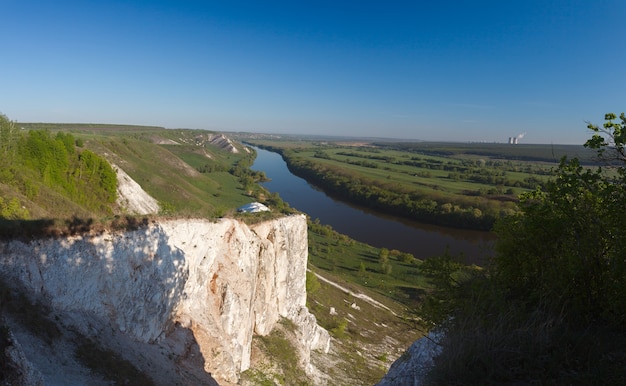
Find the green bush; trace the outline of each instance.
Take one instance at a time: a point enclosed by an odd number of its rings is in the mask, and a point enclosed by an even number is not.
[[[28,210],[22,207],[18,199],[14,198],[9,200],[5,200],[0,196],[0,219],[6,219],[10,220],[15,219],[29,219],[29,214]]]
[[[466,270],[448,257],[428,260],[421,265],[422,272],[429,274],[437,288],[425,300],[420,310],[421,320],[444,329],[443,351],[435,360],[435,366],[430,372],[428,382],[432,384],[458,384],[462,378],[464,384],[617,384],[626,379],[626,236],[623,223],[626,213],[626,118],[623,113],[618,124],[614,114],[607,114],[603,128],[589,126],[596,134],[585,145],[597,150],[600,158],[606,161],[603,167],[583,168],[577,160],[562,159],[554,178],[542,188],[520,196],[519,213],[501,219],[496,226],[497,239],[494,258],[480,275],[462,275]]]
[[[314,272],[308,271],[306,273],[306,288],[307,294],[311,295],[318,291],[321,287],[321,285],[317,277]]]
[[[521,214],[508,217],[497,225],[496,231],[498,238],[493,272],[496,278],[507,286],[512,296],[525,297],[531,302],[540,303],[556,311],[565,309],[579,317],[591,320],[600,317],[619,323],[626,323],[626,235],[622,224],[626,211],[622,197],[626,196],[625,182],[613,183],[602,174],[602,170],[584,170],[575,159],[568,162],[563,160],[557,178],[546,186],[545,190],[540,190],[521,196]]]
[[[48,130],[33,130],[23,133],[1,134],[3,152],[12,156],[4,159],[0,175],[0,180],[15,187],[30,200],[35,200],[41,191],[40,186],[47,187],[56,194],[60,194],[88,211],[99,213],[111,213],[111,206],[117,198],[117,182],[116,173],[105,159],[88,150],[79,151],[76,147],[76,141],[72,135],[68,133],[58,132],[54,137]],[[4,143],[5,137],[9,137],[11,142],[9,146]],[[4,125],[4,120],[0,118],[0,126]],[[10,150],[16,150],[12,154]],[[45,197],[40,198],[45,201]]]

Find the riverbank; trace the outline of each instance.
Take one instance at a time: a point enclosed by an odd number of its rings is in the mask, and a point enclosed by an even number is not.
[[[318,219],[320,223],[329,225],[338,232],[356,240],[381,248],[395,249],[413,254],[416,258],[423,259],[440,255],[448,249],[450,253],[456,255],[463,254],[468,263],[477,263],[484,260],[485,255],[489,255],[489,247],[495,237],[492,233],[488,232],[448,228],[413,222],[395,217],[385,215],[332,198],[303,179],[292,174],[279,154],[262,149],[257,149],[257,157],[252,166],[253,170],[263,170],[270,180],[262,185],[271,192],[276,193],[291,206],[309,215],[313,220]]]
[[[506,159],[479,158],[475,155],[449,153],[434,155],[432,149],[425,153],[396,150],[389,146],[352,146],[322,142],[302,141],[298,142],[254,141],[260,147],[281,154],[291,173],[303,178],[338,199],[388,215],[404,218],[410,221],[443,226],[449,228],[489,231],[497,219],[515,212],[518,195],[526,191],[533,190],[547,180],[552,172],[552,165],[546,163]]]

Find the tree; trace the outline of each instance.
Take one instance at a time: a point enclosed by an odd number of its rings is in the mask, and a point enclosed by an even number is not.
[[[623,227],[626,210],[624,203],[626,196],[626,118],[622,112],[621,123],[615,123],[615,114],[606,114],[603,129],[593,125],[587,126],[595,133],[584,145],[597,150],[598,156],[606,161],[611,170],[607,172],[602,168],[583,168],[577,159],[568,160],[562,159],[555,178],[543,188],[521,196],[520,201],[521,213],[504,219],[497,225],[498,241],[494,272],[509,288],[511,292],[523,293],[531,299],[554,310],[567,310],[575,316],[593,320],[600,318],[614,322],[626,323],[626,234]]]
[[[365,276],[367,271],[366,272],[366,267],[364,263],[364,262],[361,261],[359,265],[359,274],[362,278],[363,277]]]
[[[495,247],[495,256],[484,270],[462,276],[463,269],[445,257],[425,261],[419,268],[429,274],[436,288],[423,302],[419,315],[422,321],[432,323],[445,331],[441,352],[435,359],[435,365],[428,374],[427,384],[455,384],[461,379],[468,384],[536,383],[545,384],[613,384],[626,378],[626,237],[624,222],[626,215],[626,121],[623,113],[617,123],[615,114],[607,114],[602,128],[589,124],[594,134],[584,146],[597,150],[599,159],[606,161],[603,167],[583,167],[577,159],[562,159],[553,179],[541,187],[520,197],[519,212],[498,221],[495,229],[498,236]]]
[[[7,163],[13,156],[15,151],[16,137],[16,133],[17,131],[13,122],[8,119],[4,114],[0,114],[0,159]]]
[[[388,262],[390,252],[386,247],[385,249],[384,247],[380,249],[379,254],[379,262],[382,264]]]
[[[606,114],[603,129],[593,125],[588,126],[594,133],[584,146],[597,150],[598,157],[603,160],[608,171],[603,168],[583,168],[577,159],[568,160],[562,159],[555,178],[543,187],[520,197],[520,213],[506,218],[496,225],[498,239],[493,269],[494,274],[507,288],[511,295],[525,297],[530,301],[556,311],[566,310],[577,318],[600,319],[623,324],[626,320],[626,236],[623,223],[626,213],[626,118],[622,112],[621,123],[614,122],[616,114]]]
[[[624,313],[626,305],[626,266],[623,258],[626,253],[626,236],[623,231],[622,220],[626,212],[623,202],[626,192],[623,184],[614,184],[599,170],[584,169],[577,160],[562,161],[559,168],[557,178],[546,186],[545,190],[539,190],[523,195],[520,200],[521,213],[506,218],[497,224],[496,229],[498,236],[494,272],[515,296],[525,295],[529,300],[542,304],[554,310],[565,308],[580,316],[592,318],[600,314],[622,314],[618,318],[626,321]]]
[[[594,132],[593,136],[585,143],[585,147],[597,150],[599,158],[603,159],[613,165],[616,165],[621,172],[623,177],[624,165],[626,162],[626,115],[621,112],[620,119],[621,123],[613,122],[618,117],[613,113],[609,113],[605,115],[605,122],[601,128],[588,122],[588,128]]]

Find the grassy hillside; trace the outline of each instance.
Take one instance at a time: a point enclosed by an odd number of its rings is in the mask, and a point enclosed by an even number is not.
[[[80,124],[20,124],[12,126],[11,133],[17,142],[33,135],[42,137],[54,144],[58,137],[59,144],[72,142],[75,159],[80,160],[90,153],[100,161],[106,160],[121,168],[158,200],[162,209],[161,216],[185,216],[202,217],[239,216],[247,222],[261,221],[291,210],[278,196],[264,191],[258,183],[265,178],[263,172],[252,172],[249,168],[255,155],[238,143],[230,144],[216,133],[196,130],[168,130],[161,128],[136,126]],[[403,252],[381,250],[350,239],[333,231],[330,227],[311,221],[309,228],[309,269],[326,279],[319,279],[311,272],[308,282],[308,305],[322,326],[326,327],[334,337],[333,350],[329,355],[315,355],[315,363],[340,384],[362,385],[373,384],[381,378],[388,367],[420,333],[416,328],[409,311],[421,298],[431,284],[419,271],[420,261]],[[31,234],[57,234],[69,231],[79,232],[101,226],[142,226],[146,219],[126,217],[123,209],[110,200],[98,200],[99,206],[91,206],[78,200],[59,184],[47,184],[41,173],[52,173],[40,159],[47,154],[42,148],[30,154],[37,162],[25,163],[20,157],[2,165],[2,173],[8,170],[19,171],[19,183],[0,182],[0,195],[13,215],[3,219],[5,236]],[[255,340],[255,345],[268,357],[276,372],[293,366],[284,353],[290,347],[283,335],[289,335],[289,326],[285,325],[284,331],[278,331],[266,338]],[[235,208],[251,201],[263,201],[276,211],[251,216],[235,214]],[[283,379],[294,374],[271,375],[267,368],[253,368],[246,374],[251,381],[261,384],[269,379]],[[367,302],[360,296],[365,296],[377,303]],[[75,168],[68,173],[73,176],[80,168]]]
[[[2,194],[0,218],[7,219],[25,219],[46,217],[62,217],[94,215],[100,216],[111,214],[116,197],[117,180],[114,171],[105,158],[84,147],[84,143],[70,134],[45,130],[20,130],[4,116],[0,116],[0,140],[2,156],[0,160],[0,190]]]
[[[0,189],[5,209],[3,219],[79,218],[104,219],[115,214],[125,214],[110,197],[111,189],[115,189],[115,180],[108,187],[109,198],[105,198],[98,192],[100,181],[86,181],[87,176],[111,177],[99,169],[109,162],[122,169],[159,201],[163,215],[217,217],[234,212],[235,208],[256,198],[261,189],[252,184],[259,176],[246,170],[255,155],[238,144],[238,153],[213,145],[205,139],[212,133],[195,130],[169,130],[154,127],[82,124],[14,124],[4,117],[5,126],[10,126],[13,158],[5,157],[1,164]],[[84,173],[87,168],[92,173]]]

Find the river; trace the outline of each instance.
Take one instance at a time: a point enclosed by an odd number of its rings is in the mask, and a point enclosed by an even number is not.
[[[319,219],[320,223],[330,225],[333,229],[354,239],[378,247],[385,247],[411,253],[417,258],[422,259],[442,254],[447,247],[454,256],[463,253],[466,262],[479,264],[489,252],[489,247],[494,239],[494,235],[488,232],[454,229],[413,222],[382,214],[337,200],[327,195],[319,189],[291,173],[280,155],[263,149],[256,148],[257,158],[252,166],[253,170],[263,171],[271,180],[262,184],[269,192],[276,192],[292,207],[307,214],[313,219]]]

